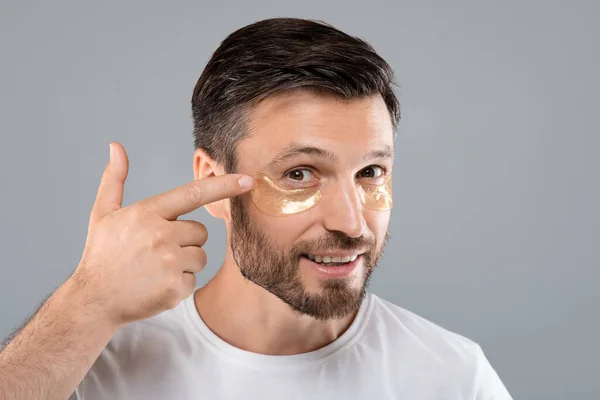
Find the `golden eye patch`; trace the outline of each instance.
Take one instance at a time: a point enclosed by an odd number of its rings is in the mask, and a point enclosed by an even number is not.
[[[319,187],[292,189],[284,189],[277,186],[267,177],[263,175],[255,177],[251,192],[252,198],[255,204],[260,210],[269,215],[280,216],[295,214],[309,209],[315,206],[321,198],[321,192]]]
[[[368,208],[373,210],[380,211],[390,210],[393,206],[392,195],[392,182],[391,175],[389,174],[384,183],[379,185],[367,184],[359,184],[359,194],[363,205]]]
[[[279,188],[271,179],[263,175],[254,176],[254,182],[251,194],[253,200],[258,209],[266,214],[274,216],[284,216],[299,213],[307,210],[317,205],[320,201],[322,197],[322,191],[323,185],[308,188],[288,189]],[[359,196],[362,204],[367,208],[378,211],[384,211],[392,208],[392,180],[390,174],[383,184],[376,185],[372,184],[358,184]]]

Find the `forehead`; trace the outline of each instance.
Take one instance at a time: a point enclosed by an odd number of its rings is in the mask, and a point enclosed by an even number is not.
[[[356,99],[347,100],[334,95],[301,90],[296,90],[269,97],[256,105],[248,111],[248,127],[250,135],[239,144],[237,155],[239,166],[252,169],[257,168],[266,163],[291,144],[319,147],[334,153],[342,160],[345,156],[349,162],[353,158],[359,159],[366,153],[393,146],[393,130],[391,118],[381,95]]]

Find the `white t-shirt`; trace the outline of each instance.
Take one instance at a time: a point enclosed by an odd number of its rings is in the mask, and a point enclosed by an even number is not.
[[[206,326],[196,310],[193,295],[181,302],[176,308],[149,319],[127,325],[116,333],[73,394],[70,400],[123,399],[247,399],[251,400],[350,399],[513,400],[477,343],[369,293],[350,328],[331,344],[312,352],[288,356],[262,355],[241,350],[223,341]]]

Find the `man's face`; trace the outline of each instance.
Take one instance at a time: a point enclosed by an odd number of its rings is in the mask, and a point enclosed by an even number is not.
[[[323,181],[327,182],[317,205],[300,213],[283,216],[272,216],[259,211],[249,194],[231,200],[231,248],[237,264],[245,277],[274,294],[298,312],[323,320],[346,317],[356,310],[365,294],[369,278],[375,268],[387,239],[390,211],[374,211],[362,205],[358,190],[360,183],[376,184],[392,172],[393,129],[388,111],[381,96],[351,100],[305,91],[294,91],[272,97],[260,103],[250,111],[250,136],[240,142],[237,152],[237,172],[253,176],[259,173],[266,175],[279,187],[289,189],[313,187]],[[357,259],[341,265],[322,265],[315,256],[343,256]]]

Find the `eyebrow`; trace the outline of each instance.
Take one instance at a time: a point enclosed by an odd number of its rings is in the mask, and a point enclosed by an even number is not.
[[[280,153],[268,163],[264,169],[275,169],[286,161],[303,154],[310,155],[321,159],[325,159],[335,164],[339,161],[337,156],[332,152],[328,150],[314,146],[295,143],[291,143]],[[374,150],[362,156],[362,161],[369,161],[373,159],[394,159],[394,152],[392,146],[386,145],[381,149]]]

